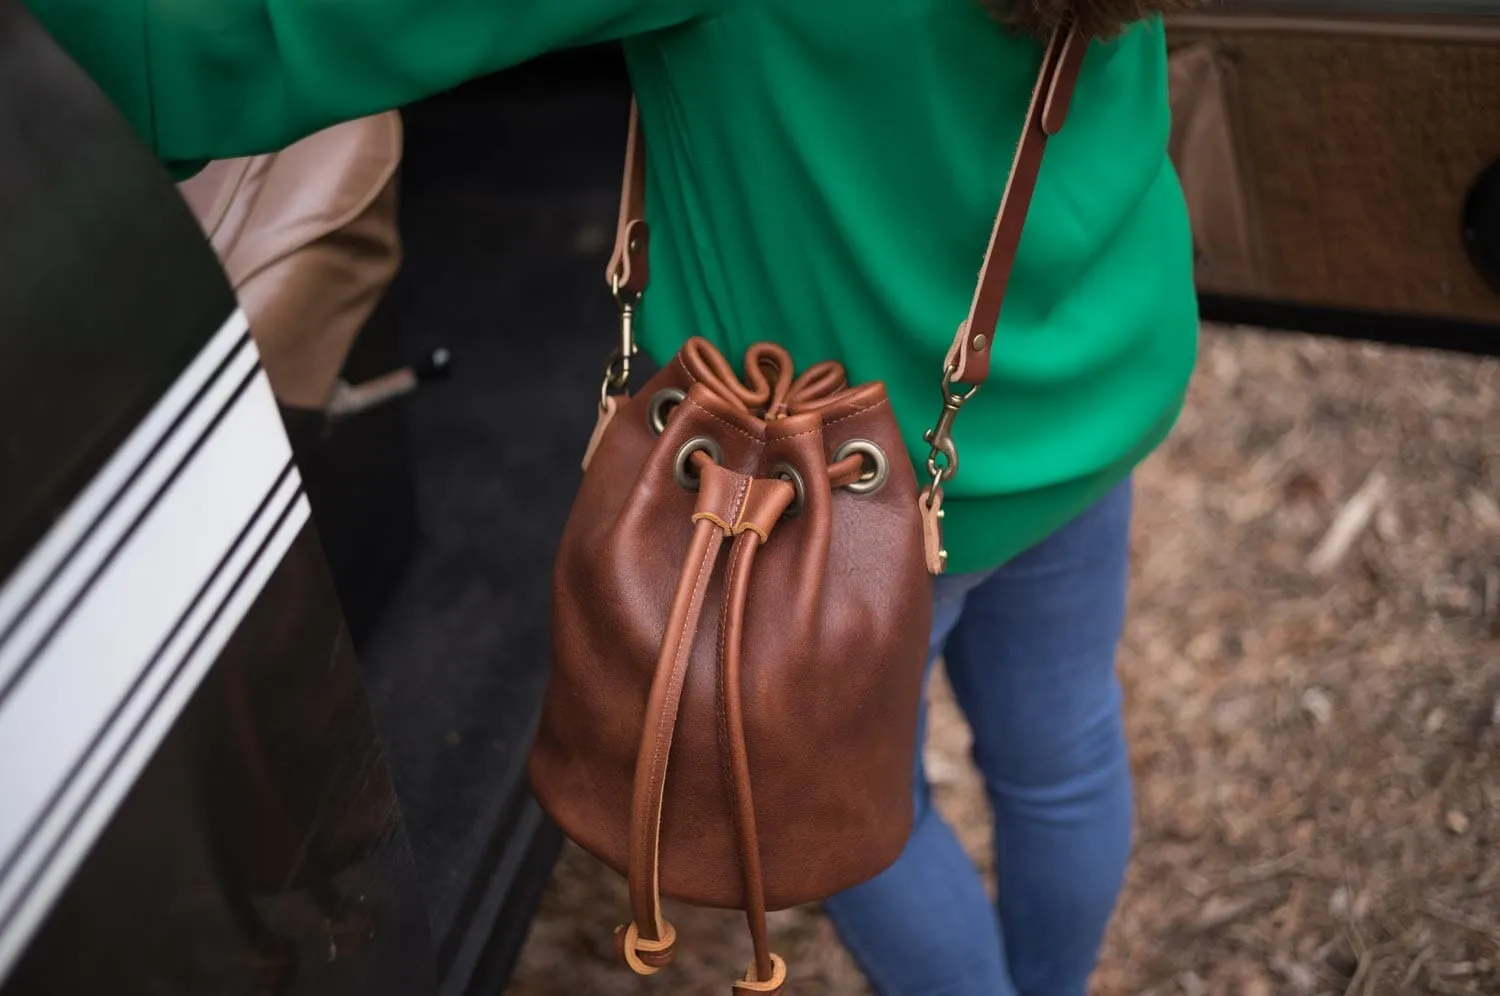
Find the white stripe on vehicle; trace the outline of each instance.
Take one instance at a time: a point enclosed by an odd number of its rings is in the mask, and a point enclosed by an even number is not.
[[[271,389],[237,314],[183,375],[10,581],[0,607],[14,613],[0,651],[0,680],[9,686],[0,707],[0,939],[0,983],[174,722],[308,518],[308,508]]]

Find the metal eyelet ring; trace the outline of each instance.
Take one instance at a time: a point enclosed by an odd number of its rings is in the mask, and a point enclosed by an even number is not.
[[[700,486],[698,478],[693,474],[690,461],[692,456],[699,451],[707,453],[713,462],[721,464],[723,460],[723,451],[719,444],[710,437],[698,436],[687,440],[677,452],[674,463],[674,476],[679,485],[689,492],[697,492]]]
[[[799,471],[789,464],[783,462],[775,465],[770,472],[770,477],[786,481],[792,485],[796,496],[783,514],[783,518],[795,518],[803,509],[806,495],[805,482]]]
[[[653,394],[648,407],[648,420],[653,433],[658,436],[662,435],[665,429],[666,423],[671,411],[685,400],[686,392],[676,388],[665,388]]]
[[[857,494],[871,494],[880,490],[888,480],[890,472],[889,463],[885,453],[876,443],[863,439],[851,439],[838,447],[833,456],[832,463],[838,463],[850,456],[857,454],[863,457],[865,462],[865,470],[860,479],[846,486],[848,491]]]

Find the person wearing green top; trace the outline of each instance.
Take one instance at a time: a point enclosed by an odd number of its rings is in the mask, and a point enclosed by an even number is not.
[[[784,344],[800,366],[833,358],[857,381],[884,380],[914,461],[925,461],[943,356],[967,307],[1042,53],[1037,36],[1066,3],[1057,0],[729,0],[25,0],[33,11],[109,95],[178,178],[209,160],[274,150],[336,122],[396,107],[554,49],[621,39],[652,152],[647,197],[653,286],[638,316],[642,346],[662,363],[691,335],[704,335],[730,357],[761,339]],[[905,854],[883,875],[825,904],[841,936],[882,996],[1083,996],[1131,848],[1131,787],[1114,661],[1124,616],[1131,472],[1174,425],[1194,362],[1198,322],[1187,211],[1166,152],[1169,122],[1162,0],[1086,0],[1074,9],[1093,34],[1067,126],[1050,143],[995,337],[990,378],[956,426],[964,471],[947,486],[948,574],[938,579],[931,656],[942,658],[974,732],[974,753],[996,815],[994,903],[954,835],[932,807],[918,752],[917,821]]]

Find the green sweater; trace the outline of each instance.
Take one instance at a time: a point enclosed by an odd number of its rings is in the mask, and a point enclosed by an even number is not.
[[[175,167],[278,148],[331,123],[398,106],[553,49],[622,38],[650,144],[651,285],[640,315],[643,348],[662,362],[691,334],[702,334],[735,358],[753,341],[776,340],[802,364],[833,358],[845,362],[854,381],[885,380],[914,461],[926,460],[922,435],[941,407],[938,385],[944,354],[967,308],[1040,58],[1039,44],[1005,33],[971,0],[26,0],[29,6],[111,96],[165,162]],[[1065,523],[1117,483],[1163,439],[1177,416],[1194,360],[1197,322],[1187,211],[1166,153],[1169,119],[1163,28],[1153,20],[1089,51],[1068,125],[1050,144],[995,341],[991,378],[957,420],[962,472],[948,488],[946,529],[951,571],[995,567]]]

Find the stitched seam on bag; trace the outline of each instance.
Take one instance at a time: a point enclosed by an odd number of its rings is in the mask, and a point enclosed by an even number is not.
[[[812,429],[786,436],[778,437],[778,440],[789,440],[821,432],[834,425],[874,410],[889,403],[887,398],[878,402],[819,425]]]
[[[809,435],[818,434],[824,431],[827,425],[821,424],[811,429],[802,431],[798,433],[780,438],[786,440],[794,439]],[[834,423],[828,423],[829,426]]]
[[[887,399],[876,403],[820,425],[812,429],[779,438],[783,440],[795,439],[804,436],[822,432],[832,426],[870,411],[888,403]]]
[[[816,428],[787,436],[779,437],[777,439],[792,439],[822,431],[828,427],[856,417],[889,404],[889,399],[883,399],[873,404],[859,409],[822,424]],[[688,399],[690,404],[712,418],[753,442],[758,443],[765,442],[746,430],[712,411],[693,399]]]
[[[889,398],[884,398],[879,401],[872,404],[849,413],[836,419],[823,423],[824,428],[853,418],[889,404]]]
[[[749,432],[710,410],[690,397],[687,402],[710,417],[728,427],[740,435],[758,444],[765,442]]]
[[[741,480],[737,482],[737,488],[728,510],[730,521],[738,521],[743,512],[752,479],[743,475]]]

